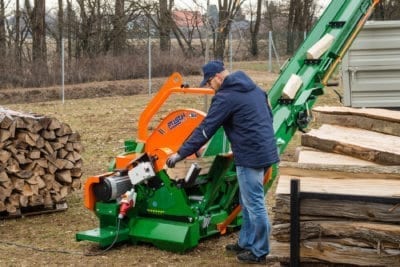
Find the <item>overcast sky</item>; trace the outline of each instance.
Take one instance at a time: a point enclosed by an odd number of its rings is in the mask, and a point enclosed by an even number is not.
[[[175,2],[176,6],[180,8],[185,9],[193,10],[196,5],[194,3],[196,2],[200,4],[204,10],[206,9],[207,1],[208,0],[175,0]],[[46,0],[46,8],[48,9],[53,8],[57,8],[58,6],[58,0]],[[10,4],[9,9],[13,9],[15,5],[15,0],[6,0],[5,2]],[[332,0],[318,0],[319,4],[324,7]],[[255,0],[245,0],[244,5],[247,6],[251,2],[255,3],[257,1]],[[212,4],[216,5],[218,4],[218,0],[209,0],[210,5]],[[271,0],[269,1],[281,2],[288,1],[286,0]],[[23,6],[25,0],[19,0],[20,2],[20,6]],[[29,1],[33,2],[33,0]]]

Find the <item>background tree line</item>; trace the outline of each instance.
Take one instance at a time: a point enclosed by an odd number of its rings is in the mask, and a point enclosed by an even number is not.
[[[66,83],[73,83],[104,80],[126,79],[146,77],[148,67],[147,58],[148,36],[152,36],[153,53],[157,59],[152,65],[153,76],[167,76],[173,71],[179,71],[185,74],[197,74],[205,58],[227,59],[227,41],[232,33],[235,44],[234,59],[262,59],[266,53],[260,53],[260,49],[266,46],[266,38],[268,31],[279,32],[286,36],[286,40],[277,45],[285,48],[284,54],[290,56],[304,38],[304,33],[310,30],[319,11],[318,0],[286,0],[282,1],[262,0],[253,1],[237,0],[218,0],[217,5],[206,6],[203,1],[195,0],[193,5],[185,7],[185,11],[179,11],[173,0],[58,0],[56,7],[48,7],[45,0],[0,0],[0,88],[43,86],[57,84],[60,76],[60,53],[64,50],[66,69]],[[400,2],[396,0],[383,0],[374,15],[374,19],[386,20],[400,18]]]

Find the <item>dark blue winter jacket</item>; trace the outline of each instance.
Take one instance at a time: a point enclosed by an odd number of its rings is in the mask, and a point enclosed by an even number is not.
[[[262,90],[242,71],[237,71],[227,76],[213,98],[207,115],[199,126],[194,131],[181,147],[178,152],[182,157],[186,157],[194,153],[210,139],[218,129],[222,125],[231,144],[235,164],[239,166],[255,168],[264,168],[278,162],[279,158],[274,133],[272,122],[272,113],[268,105],[268,101],[267,94]]]

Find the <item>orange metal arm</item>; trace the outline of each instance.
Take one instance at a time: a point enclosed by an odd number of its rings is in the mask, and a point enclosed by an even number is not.
[[[183,84],[181,75],[178,73],[173,73],[166,82],[161,88],[157,94],[147,106],[142,113],[139,120],[138,127],[138,141],[143,142],[147,141],[148,135],[148,125],[150,121],[154,115],[159,109],[169,96],[173,93],[182,93],[197,94],[212,95],[216,93],[213,89],[201,88],[186,88],[182,87],[182,83]]]

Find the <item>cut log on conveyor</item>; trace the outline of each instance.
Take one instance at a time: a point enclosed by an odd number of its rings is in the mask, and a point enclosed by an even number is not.
[[[326,106],[324,107],[316,107],[313,109],[313,113],[317,122],[328,124],[332,124],[355,128],[359,128],[383,133],[393,135],[400,136],[400,111],[398,111],[383,109],[365,108],[361,109],[346,107],[330,107]]]
[[[366,130],[332,125],[324,124],[318,129],[313,129],[306,134],[302,134],[301,143],[302,145],[312,147],[327,152],[332,152],[346,155],[374,162],[385,165],[400,165],[400,137]]]
[[[296,152],[295,156],[298,163],[303,164],[314,163],[312,164],[331,165],[357,165],[362,166],[379,165],[379,164],[372,162],[344,155],[334,153],[324,152],[313,148],[301,146],[296,148]]]
[[[25,211],[38,211],[38,207],[45,209],[55,209],[58,204],[65,202],[65,197],[72,191],[80,189],[81,185],[82,165],[81,153],[83,149],[79,134],[72,131],[69,125],[61,122],[54,118],[18,112],[6,109],[0,107],[0,216],[4,217],[21,214]]]

